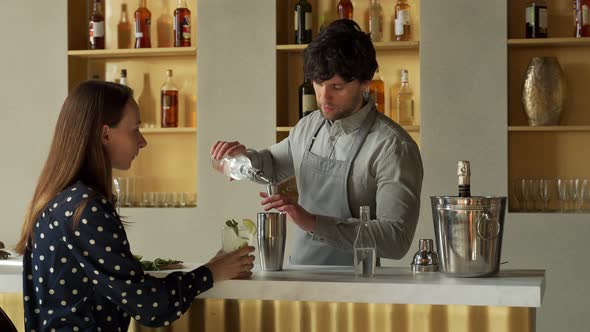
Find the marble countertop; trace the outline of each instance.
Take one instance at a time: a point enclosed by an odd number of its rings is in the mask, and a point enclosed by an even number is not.
[[[249,299],[303,301],[351,302],[370,303],[419,304],[499,306],[526,307],[540,307],[545,289],[545,272],[541,270],[504,270],[495,276],[486,278],[453,278],[437,272],[414,274],[407,268],[382,267],[377,269],[374,278],[354,278],[352,267],[298,266],[288,266],[285,270],[276,272],[256,271],[249,280],[230,280],[217,283],[212,289],[200,295],[199,298]],[[21,259],[12,257],[8,260],[0,262],[0,292],[22,292],[21,270]],[[163,276],[171,271],[149,272],[156,276]],[[188,271],[200,264],[186,264],[184,271]]]

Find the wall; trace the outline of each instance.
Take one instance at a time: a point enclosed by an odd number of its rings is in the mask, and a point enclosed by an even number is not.
[[[66,1],[0,1],[0,40],[2,44],[0,55],[0,98],[2,105],[3,128],[0,134],[0,185],[3,189],[0,193],[0,207],[2,214],[0,221],[0,240],[7,245],[14,245],[20,233],[20,228],[26,207],[32,195],[35,183],[47,154],[55,123],[62,103],[67,93],[67,59],[64,55],[67,49],[67,41],[64,37],[67,31],[65,20],[55,18],[66,17]]]

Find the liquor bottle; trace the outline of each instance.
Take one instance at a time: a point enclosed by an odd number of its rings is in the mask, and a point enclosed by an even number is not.
[[[383,35],[383,14],[382,7],[379,0],[372,0],[369,9],[369,31],[372,42],[381,42]]]
[[[396,41],[407,41],[411,39],[410,9],[410,5],[408,4],[407,0],[397,0],[395,7],[394,24],[394,33]]]
[[[305,0],[299,0],[295,5],[294,19],[295,39],[295,44],[307,44],[311,42],[312,36],[312,9],[311,4]]]
[[[146,2],[148,0],[140,0],[139,7],[135,12],[135,35],[136,39],[135,44],[135,48],[151,48],[151,12],[147,9]]]
[[[129,21],[127,9],[127,4],[123,3],[121,6],[121,15],[120,20],[117,26],[118,42],[118,49],[126,49],[130,48],[131,44],[131,24]]]
[[[369,88],[370,95],[375,102],[376,106],[378,112],[385,113],[384,106],[385,106],[384,101],[384,82],[382,77],[378,69],[377,69],[372,80],[371,80]]]
[[[94,0],[93,11],[89,19],[89,49],[105,49],[105,19],[102,13],[101,8],[101,4],[100,0]]]
[[[178,127],[178,90],[176,86],[173,81],[173,71],[170,69],[166,71],[167,78],[164,84],[161,89],[161,127]]]
[[[338,7],[337,5],[338,18],[341,19],[346,19],[353,20],[353,6],[350,0],[339,0]]]
[[[177,7],[174,12],[174,47],[191,47],[191,13],[186,4],[186,0],[177,0]]]
[[[578,38],[583,37],[590,37],[590,12],[589,14],[590,6],[590,0],[573,0],[574,8],[574,25],[575,27],[574,36]]]
[[[458,181],[459,197],[471,197],[470,188],[470,161],[458,161],[458,170],[457,168]]]
[[[226,154],[219,160],[211,158],[212,167],[219,172],[234,180],[241,180],[248,179],[268,183],[272,183],[269,179],[265,177],[261,171],[253,167],[250,159],[245,154],[239,154],[231,155]]]
[[[370,206],[360,206],[360,221],[355,241],[354,240],[353,251],[355,272],[355,276],[360,277],[373,277],[376,265],[376,246],[375,241],[370,231],[369,224],[371,219],[370,216]]]
[[[547,8],[545,1],[541,0],[542,1],[530,1],[525,9],[526,29],[525,38],[547,38],[548,31]]]
[[[303,83],[299,87],[299,119],[318,109],[315,92],[313,85],[310,80],[306,78]]]
[[[399,124],[404,125],[414,125],[414,105],[413,94],[409,86],[408,79],[408,70],[402,68],[401,73],[401,85],[396,97],[397,116],[397,120]]]
[[[126,69],[122,69],[121,71],[121,75],[119,83],[122,85],[128,86],[127,85],[127,71]]]

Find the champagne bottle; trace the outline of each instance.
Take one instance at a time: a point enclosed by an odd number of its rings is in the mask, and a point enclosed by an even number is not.
[[[312,36],[312,9],[311,4],[305,0],[299,0],[295,6],[294,20],[295,36],[295,44],[307,44],[311,42]]]
[[[458,179],[459,197],[471,197],[470,188],[470,162],[463,160],[458,162],[458,171],[457,169]]]

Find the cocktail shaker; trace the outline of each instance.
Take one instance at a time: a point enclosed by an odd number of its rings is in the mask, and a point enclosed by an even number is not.
[[[282,270],[284,256],[286,237],[286,214],[282,212],[261,212],[257,214],[257,239],[259,259],[262,271],[278,271]]]

